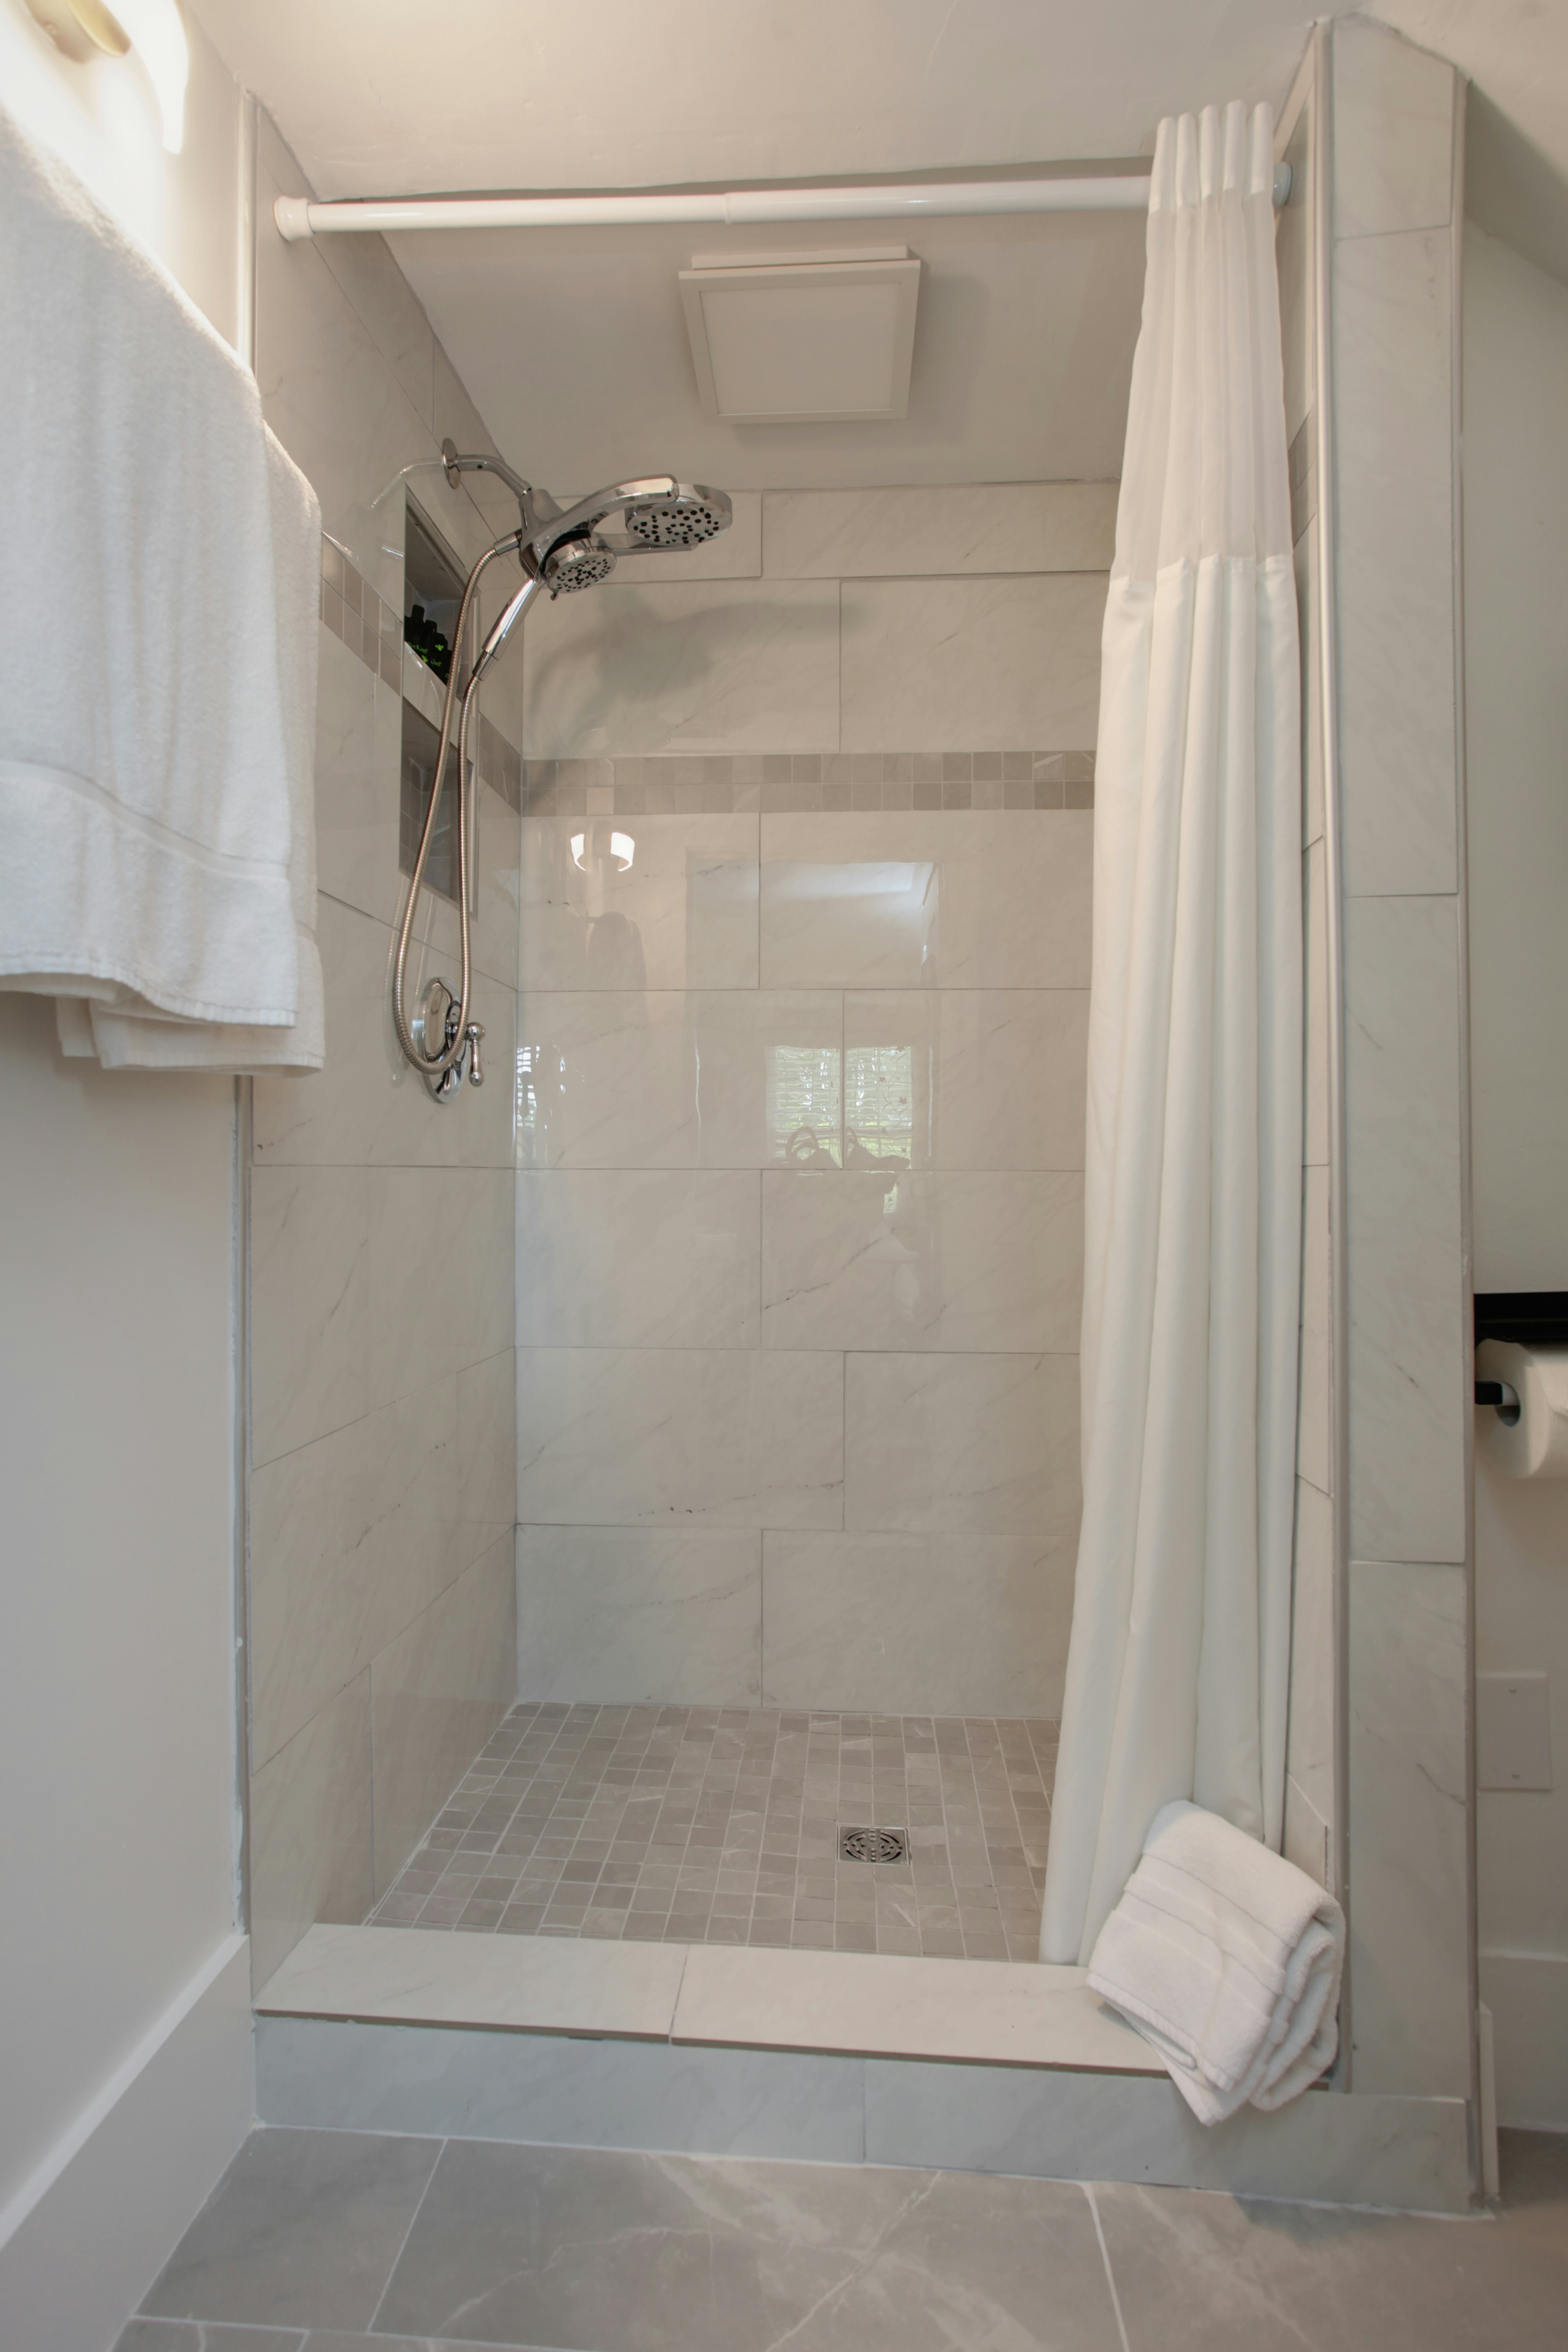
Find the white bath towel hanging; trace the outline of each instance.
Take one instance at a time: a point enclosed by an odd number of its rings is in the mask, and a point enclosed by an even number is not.
[[[125,235],[65,167],[36,150],[0,110],[0,501],[7,554],[0,580],[0,985],[87,999],[125,1029],[105,1057],[176,1066],[237,1066],[217,1046],[217,1030],[278,1033],[281,1061],[320,1066],[320,967],[300,916],[313,858],[309,742],[313,730],[316,585],[304,586],[300,551],[320,529],[312,493],[279,450],[270,459],[255,381],[159,264]],[[139,1050],[130,1025],[144,1016],[162,1035]]]
[[[1185,1801],[1163,1807],[1152,1826],[1139,1864],[1096,1943],[1088,1971],[1090,1988],[1122,2011],[1158,2050],[1188,2105],[1206,2125],[1222,2121],[1247,2104],[1275,2110],[1310,2086],[1333,2062],[1337,2047],[1336,2011],[1346,1930],[1341,1906],[1305,1874],[1228,1822]]]
[[[1301,846],[1298,647],[1275,251],[1271,116],[1237,105],[1161,124],[1152,179],[1147,274],[1104,632],[1096,789],[1082,1349],[1083,1511],[1040,1948],[1045,1960],[1086,1963],[1163,1805],[1189,1798],[1272,1847],[1281,1838],[1290,1612],[1301,1182]]]

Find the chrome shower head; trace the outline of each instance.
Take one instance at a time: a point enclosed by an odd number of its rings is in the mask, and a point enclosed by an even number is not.
[[[639,549],[683,549],[701,544],[729,528],[733,511],[728,495],[699,486],[679,485],[674,495],[627,507],[624,517],[626,535]]]
[[[539,575],[553,597],[590,588],[608,577],[616,565],[616,552],[591,537],[562,541],[543,558]]]
[[[531,492],[533,530],[522,560],[556,593],[591,585],[607,576],[618,555],[682,550],[700,545],[730,527],[732,513],[730,497],[721,491],[663,476],[625,482],[604,489],[562,511],[543,493]]]

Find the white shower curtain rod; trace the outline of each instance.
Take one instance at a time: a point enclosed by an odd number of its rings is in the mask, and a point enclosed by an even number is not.
[[[278,228],[288,242],[324,234],[387,233],[447,228],[562,227],[662,224],[718,226],[1148,209],[1149,172],[1115,174],[1000,181],[897,184],[840,187],[542,196],[445,196],[320,202],[300,197],[279,197],[274,208]],[[1274,202],[1281,206],[1290,194],[1290,166],[1280,163],[1275,173]]]

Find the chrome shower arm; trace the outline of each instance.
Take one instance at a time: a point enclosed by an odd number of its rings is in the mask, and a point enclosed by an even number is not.
[[[616,485],[596,492],[572,508],[549,518],[548,544],[552,544],[559,539],[587,530],[605,538],[605,544],[619,548],[623,541],[598,532],[598,525],[636,504],[671,499],[679,495],[683,486],[673,477],[657,477]],[[548,551],[548,545],[540,547],[541,533],[534,540],[535,550],[542,555]],[[623,541],[626,550],[638,544],[627,537]]]
[[[550,521],[560,512],[553,499],[527,482],[500,457],[486,454],[461,454],[448,436],[441,445],[441,460],[450,488],[458,488],[462,473],[469,471],[494,473],[510,490],[520,504],[522,540],[531,539],[542,523]]]

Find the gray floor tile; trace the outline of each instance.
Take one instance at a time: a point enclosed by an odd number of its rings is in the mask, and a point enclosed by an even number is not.
[[[488,2343],[557,2347],[563,2352],[760,2352],[786,2339],[793,2352],[1116,2352],[1121,2345],[1089,2202],[1079,2188],[1047,2182],[865,2168],[700,2159],[448,2142],[379,2314],[379,2328]]]
[[[131,2321],[115,2342],[114,2352],[301,2352],[307,2339],[300,2330],[256,2328],[196,2322],[138,2317]]]
[[[390,2336],[380,2334],[367,2335],[316,2330],[303,2340],[304,2352],[467,2352],[460,2344],[427,2337]],[[226,2352],[226,2340],[213,2344],[210,2352]],[[519,2352],[531,2352],[531,2347],[521,2347]],[[510,2347],[502,2347],[502,2352],[510,2352]]]
[[[143,2315],[286,2328],[367,2328],[440,2151],[437,2141],[380,2135],[273,2129],[253,2134],[142,2304]]]
[[[1536,2207],[1534,2229],[1515,2214],[1447,2221],[1247,2201],[1215,2194],[1104,2185],[1096,2194],[1131,2352],[1562,2352],[1568,2342],[1568,2206]]]

